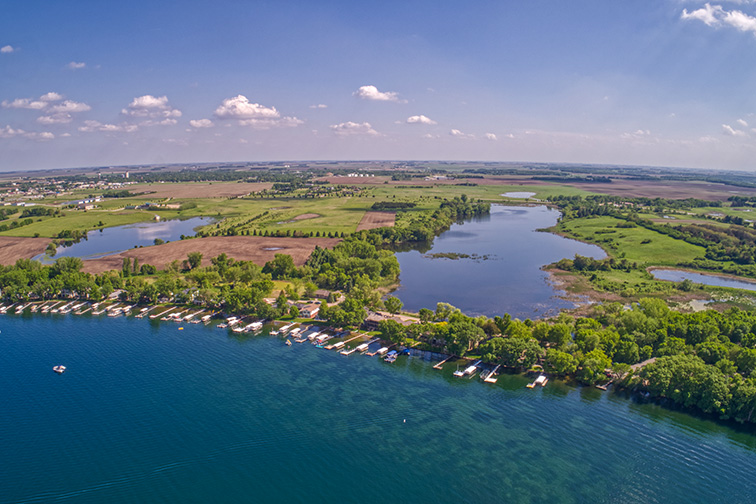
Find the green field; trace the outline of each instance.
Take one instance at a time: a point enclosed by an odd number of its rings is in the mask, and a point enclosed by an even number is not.
[[[617,225],[626,221],[610,217],[578,218],[558,225],[558,230],[574,238],[599,245],[611,255],[617,258],[625,258],[630,261],[649,266],[672,266],[681,261],[689,261],[704,255],[705,249],[641,227],[629,228],[617,228]]]

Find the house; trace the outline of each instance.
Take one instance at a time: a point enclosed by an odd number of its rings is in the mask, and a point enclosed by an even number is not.
[[[301,307],[299,313],[300,317],[309,318],[314,318],[318,314],[320,309],[320,305],[316,303],[308,304]]]
[[[363,322],[363,327],[369,331],[378,330],[379,323],[384,320],[393,320],[404,326],[408,326],[418,322],[418,320],[411,317],[400,315],[392,315],[387,313],[377,312],[370,312],[366,319]]]

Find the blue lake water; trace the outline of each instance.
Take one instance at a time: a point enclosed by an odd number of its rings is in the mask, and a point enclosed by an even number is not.
[[[263,336],[235,339],[215,328],[153,321],[52,315],[0,316],[0,405],[0,503],[275,502],[445,503],[480,502],[639,503],[752,502],[756,487],[751,471],[756,465],[756,437],[753,433],[589,388],[578,388],[551,381],[545,389],[526,389],[526,377],[502,375],[496,385],[452,377],[453,365],[437,372],[427,361],[403,356],[393,365],[365,356],[346,357],[305,344],[286,347],[279,338]],[[50,369],[60,363],[69,369],[59,376]]]
[[[756,282],[741,281],[730,277],[710,274],[702,274],[679,270],[663,269],[650,270],[655,279],[678,282],[688,279],[695,283],[712,286],[727,287],[747,290],[756,291]]]
[[[548,274],[540,269],[544,266],[563,258],[572,258],[576,254],[597,258],[605,257],[604,251],[599,247],[536,230],[556,225],[560,213],[546,206],[516,206],[492,205],[490,215],[453,225],[450,229],[435,239],[432,249],[424,254],[416,250],[397,253],[401,269],[400,286],[393,294],[401,299],[406,310],[416,311],[422,308],[435,309],[437,302],[450,303],[470,315],[485,315],[490,317],[507,313],[520,318],[536,318],[557,313],[560,309],[574,307],[573,303],[559,297],[562,292],[556,290],[548,281]],[[470,259],[431,258],[434,253],[462,253],[470,255]]]
[[[43,254],[35,258],[44,262],[51,263],[55,258],[67,256],[85,259],[91,259],[117,253],[138,246],[149,246],[154,244],[154,240],[173,241],[180,239],[180,235],[193,236],[196,228],[212,223],[214,219],[205,217],[198,217],[182,220],[175,219],[157,222],[145,222],[114,227],[88,232],[87,239],[66,247],[58,247],[55,257],[51,258]]]

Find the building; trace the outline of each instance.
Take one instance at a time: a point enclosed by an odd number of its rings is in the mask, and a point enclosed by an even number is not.
[[[301,307],[299,313],[300,317],[309,318],[314,318],[318,314],[320,309],[320,305],[316,303],[308,304]]]

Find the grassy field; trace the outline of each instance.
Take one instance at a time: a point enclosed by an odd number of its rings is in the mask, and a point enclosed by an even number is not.
[[[597,217],[577,219],[560,224],[557,229],[574,238],[601,246],[611,255],[617,258],[625,258],[630,261],[649,266],[672,266],[681,261],[689,261],[704,255],[705,249],[641,227],[631,228],[616,228],[623,221],[612,217]]]

